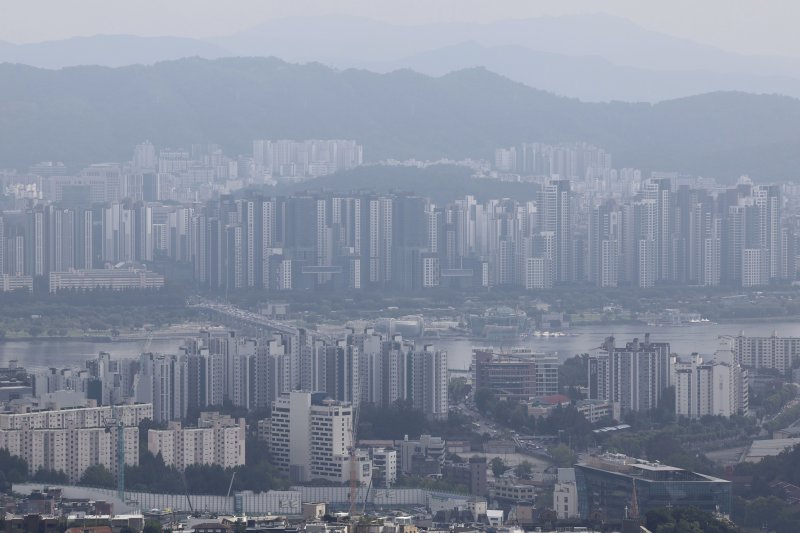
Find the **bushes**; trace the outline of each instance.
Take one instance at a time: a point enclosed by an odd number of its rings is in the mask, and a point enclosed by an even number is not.
[[[729,522],[717,519],[714,515],[692,507],[672,507],[666,508],[653,509],[646,514],[645,524],[649,531],[661,533],[736,533],[742,530]]]

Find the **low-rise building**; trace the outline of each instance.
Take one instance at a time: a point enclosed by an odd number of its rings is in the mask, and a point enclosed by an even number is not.
[[[163,288],[165,281],[164,276],[144,269],[131,267],[123,268],[116,267],[104,269],[77,269],[61,272],[50,272],[49,279],[49,291],[53,293],[63,290],[87,290],[104,289],[109,290],[156,289]]]
[[[487,461],[485,457],[481,456],[474,456],[469,459],[468,463],[458,464],[451,464],[445,465],[442,471],[443,477],[451,482],[469,487],[470,493],[476,496],[486,497],[488,495],[487,474]]]
[[[441,473],[441,468],[444,463],[447,447],[446,441],[442,438],[429,435],[421,435],[418,440],[410,440],[406,437],[400,444],[400,469],[405,474],[424,475]]]
[[[493,483],[490,487],[490,498],[493,500],[503,500],[509,502],[534,502],[536,491],[535,486],[531,484],[517,483],[505,480],[500,480]]]
[[[599,400],[585,399],[576,402],[575,406],[578,412],[582,414],[587,421],[593,424],[603,419],[609,418],[613,416],[613,407],[610,401],[604,400]]]
[[[307,521],[312,521],[321,520],[325,516],[327,509],[327,504],[324,502],[308,502],[301,505],[303,519]]]
[[[578,506],[577,487],[575,479],[575,471],[571,468],[558,468],[558,479],[554,489],[553,497],[554,507],[558,519],[562,520],[574,518],[578,518]]]
[[[0,292],[6,292],[20,290],[33,291],[33,276],[19,276],[4,274],[0,276]]]
[[[397,482],[397,453],[395,449],[379,448],[370,448],[370,457],[372,461],[373,473],[373,485],[389,488]]]

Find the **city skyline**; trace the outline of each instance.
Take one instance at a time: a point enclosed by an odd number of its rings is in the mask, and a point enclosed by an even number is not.
[[[149,142],[136,145],[130,162],[93,164],[74,174],[56,163],[40,163],[23,172],[0,173],[9,193],[0,220],[0,266],[5,290],[33,286],[34,279],[46,278],[50,291],[99,287],[152,288],[174,281],[144,269],[164,260],[191,268],[195,289],[233,291],[251,289],[278,291],[311,289],[416,291],[440,288],[464,291],[509,286],[535,291],[588,283],[600,288],[628,287],[646,289],[671,284],[711,287],[758,287],[797,279],[797,189],[790,185],[755,185],[744,175],[735,186],[720,186],[713,180],[658,171],[644,177],[639,169],[614,168],[612,153],[587,143],[527,143],[495,150],[494,165],[480,159],[455,162],[474,172],[472,181],[518,182],[528,188],[529,199],[452,197],[437,201],[409,190],[384,193],[368,189],[275,193],[275,187],[296,183],[298,191],[330,174],[364,166],[363,147],[354,140],[254,141],[251,153],[230,157],[216,145],[193,145],[191,150],[159,149]]]
[[[0,523],[14,531],[360,533],[523,533],[527,531],[796,532],[800,514],[800,43],[795,36],[800,4],[787,0],[648,3],[634,0],[335,0],[29,0],[9,0],[0,11]]]

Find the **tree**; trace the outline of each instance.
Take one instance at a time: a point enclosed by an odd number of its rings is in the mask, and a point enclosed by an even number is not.
[[[28,466],[26,461],[19,457],[11,455],[5,448],[0,451],[0,473],[4,473],[4,477],[0,479],[0,491],[6,491],[10,488],[10,484],[22,482],[27,479]],[[9,486],[3,486],[4,483]]]
[[[471,390],[471,385],[467,384],[467,379],[464,377],[453,377],[448,384],[448,397],[450,402],[457,403],[463,401],[468,395]]]
[[[68,484],[69,480],[68,476],[62,471],[49,470],[41,468],[33,475],[32,481],[45,483]]]
[[[529,479],[532,473],[532,464],[526,460],[521,463],[515,467],[514,471],[516,476],[525,479]]]
[[[584,387],[588,385],[588,354],[581,354],[566,360],[558,369],[559,377],[559,383],[563,391],[567,391],[571,388]]]
[[[373,438],[386,439],[402,439],[406,435],[418,435],[426,430],[429,424],[421,410],[415,409],[411,403],[407,401],[398,400],[387,408],[378,408],[371,404],[361,406],[360,409],[358,434],[360,438],[369,439]]]
[[[495,394],[490,389],[483,388],[476,390],[474,397],[474,401],[480,412],[485,412],[491,409],[496,401]]]
[[[549,450],[550,455],[553,461],[558,467],[565,468],[573,466],[576,460],[576,456],[568,446],[562,443],[556,446],[550,447]]]
[[[490,467],[494,476],[499,477],[503,475],[506,472],[507,468],[503,460],[499,457],[494,457],[490,462]]]
[[[659,508],[648,511],[645,518],[645,526],[651,531],[658,533],[739,533],[740,529],[728,522],[717,519],[713,514],[691,507],[676,507],[674,508]]]
[[[99,464],[88,467],[82,476],[79,483],[87,486],[111,488],[115,486],[115,480],[113,474],[102,465]]]

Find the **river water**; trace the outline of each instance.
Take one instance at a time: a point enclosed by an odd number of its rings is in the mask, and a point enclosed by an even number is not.
[[[719,344],[719,336],[736,335],[741,331],[750,336],[766,336],[775,331],[781,336],[800,336],[800,321],[780,321],[772,322],[712,324],[696,325],[682,327],[668,326],[654,327],[642,325],[597,325],[572,327],[567,337],[535,337],[511,344],[503,344],[464,339],[453,339],[426,341],[448,351],[448,360],[450,369],[466,370],[470,366],[473,348],[491,346],[497,350],[515,347],[527,347],[540,352],[556,352],[562,361],[576,354],[587,352],[599,346],[607,335],[615,335],[618,344],[626,342],[635,337],[643,338],[646,332],[651,332],[651,341],[670,342],[672,351],[681,355],[687,355],[693,352],[712,354]],[[82,367],[87,359],[95,358],[99,351],[109,352],[114,357],[137,357],[146,341],[94,342],[80,341],[32,340],[0,342],[0,366],[7,366],[10,360],[17,360],[19,365],[31,369],[39,369],[51,367]],[[153,339],[149,350],[168,353],[175,350],[181,343],[180,339]]]

